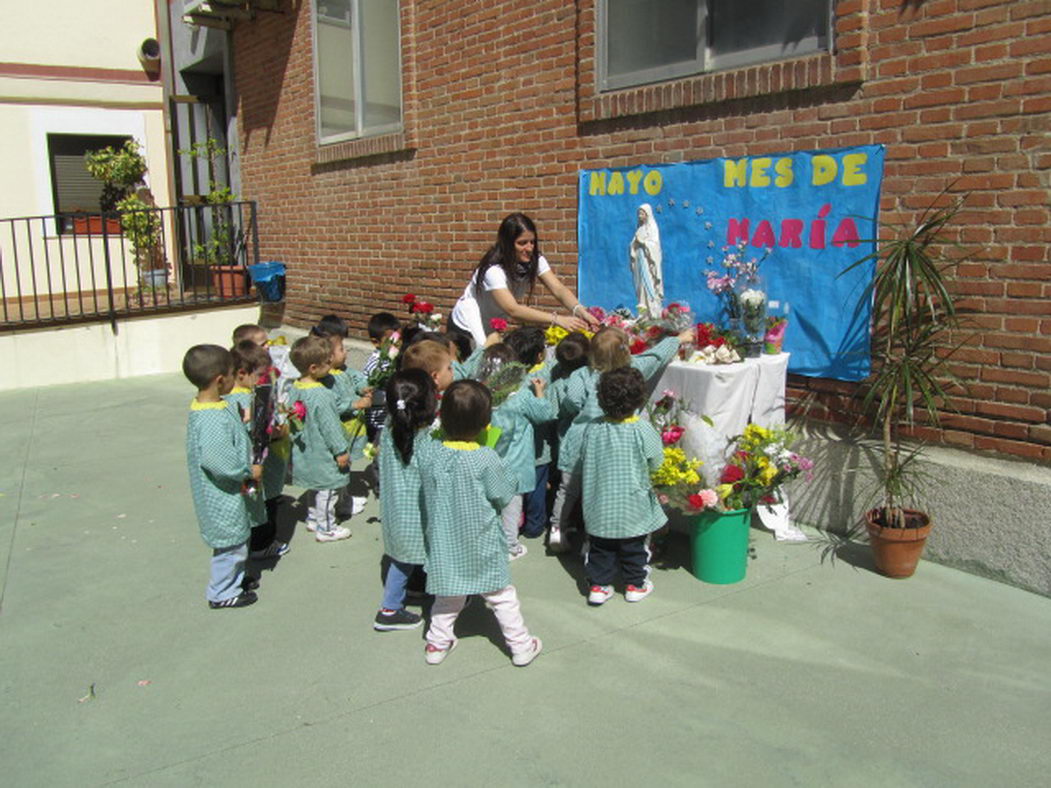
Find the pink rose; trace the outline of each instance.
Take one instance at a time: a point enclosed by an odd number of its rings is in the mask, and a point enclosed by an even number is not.
[[[661,434],[662,442],[666,445],[672,445],[678,442],[681,438],[685,431],[683,427],[676,425],[670,427]]]
[[[298,400],[292,405],[292,414],[300,420],[305,420],[307,413],[306,404]]]
[[[508,327],[508,322],[502,318],[492,318],[490,321],[490,328],[496,332],[504,332]]]

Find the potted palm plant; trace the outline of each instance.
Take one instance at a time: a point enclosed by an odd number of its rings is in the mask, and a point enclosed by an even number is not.
[[[940,409],[948,404],[949,390],[955,380],[945,365],[957,347],[946,344],[960,324],[954,296],[947,287],[947,278],[959,262],[945,259],[946,239],[943,232],[962,207],[962,198],[939,207],[933,204],[922,213],[914,227],[904,227],[891,237],[876,240],[876,251],[848,266],[847,271],[875,259],[877,268],[871,285],[874,371],[864,385],[863,410],[880,430],[881,460],[877,474],[882,503],[866,513],[865,519],[878,571],[895,579],[913,575],[932,525],[930,515],[919,507],[922,477],[917,466],[923,446],[903,444],[903,432],[916,426],[924,414],[932,427],[940,424]]]

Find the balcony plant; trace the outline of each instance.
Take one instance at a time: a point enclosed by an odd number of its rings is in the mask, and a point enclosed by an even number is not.
[[[91,176],[102,183],[100,202],[102,217],[74,217],[74,232],[101,232],[103,220],[107,222],[106,231],[115,235],[121,232],[120,219],[109,215],[118,209],[120,201],[132,195],[135,189],[143,184],[147,166],[140,144],[133,139],[129,139],[118,150],[110,146],[85,154],[85,167]]]
[[[125,237],[131,244],[135,262],[140,274],[140,280],[145,287],[165,287],[170,267],[164,252],[161,233],[161,217],[149,189],[143,188],[121,200],[117,205],[120,212],[120,222]]]
[[[961,198],[937,208],[943,194],[921,214],[915,226],[898,228],[894,234],[876,241],[876,251],[848,266],[847,271],[874,259],[878,267],[870,287],[873,332],[872,351],[874,371],[864,385],[862,408],[880,430],[881,458],[877,474],[882,503],[866,513],[865,520],[878,570],[891,577],[912,576],[932,526],[930,515],[920,507],[924,485],[916,463],[922,455],[922,445],[904,445],[902,433],[915,427],[923,413],[932,427],[940,425],[940,409],[946,405],[954,379],[945,366],[957,346],[946,345],[952,331],[961,325],[955,299],[946,282],[959,261],[946,259],[945,229],[963,207]]]

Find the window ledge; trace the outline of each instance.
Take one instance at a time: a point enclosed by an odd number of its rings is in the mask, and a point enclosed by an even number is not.
[[[702,105],[857,82],[863,79],[862,68],[838,65],[836,55],[825,51],[788,60],[760,64],[724,71],[708,73],[680,79],[580,97],[579,112],[581,122],[592,122]]]
[[[409,145],[406,134],[402,132],[391,133],[317,145],[316,164],[325,164],[409,150]]]

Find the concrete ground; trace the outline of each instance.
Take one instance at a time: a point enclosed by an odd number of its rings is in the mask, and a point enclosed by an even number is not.
[[[0,393],[7,458],[0,466],[0,778],[5,786],[185,785],[582,785],[864,785],[1046,785],[1051,768],[1051,600],[923,561],[911,580],[892,581],[875,574],[864,546],[823,541],[784,546],[757,530],[747,580],[731,587],[708,586],[690,576],[683,537],[674,534],[652,598],[633,605],[618,596],[597,610],[584,603],[575,559],[548,557],[536,541],[512,569],[527,622],[544,641],[544,653],[527,669],[512,668],[490,613],[476,603],[459,620],[460,647],[439,667],[423,664],[422,630],[377,634],[370,625],[380,594],[378,566],[382,550],[376,503],[350,522],[355,536],[345,543],[317,544],[299,525],[288,556],[263,568],[259,603],[244,610],[209,611],[203,599],[209,553],[200,540],[188,495],[184,455],[185,411],[193,391],[178,375]]]

